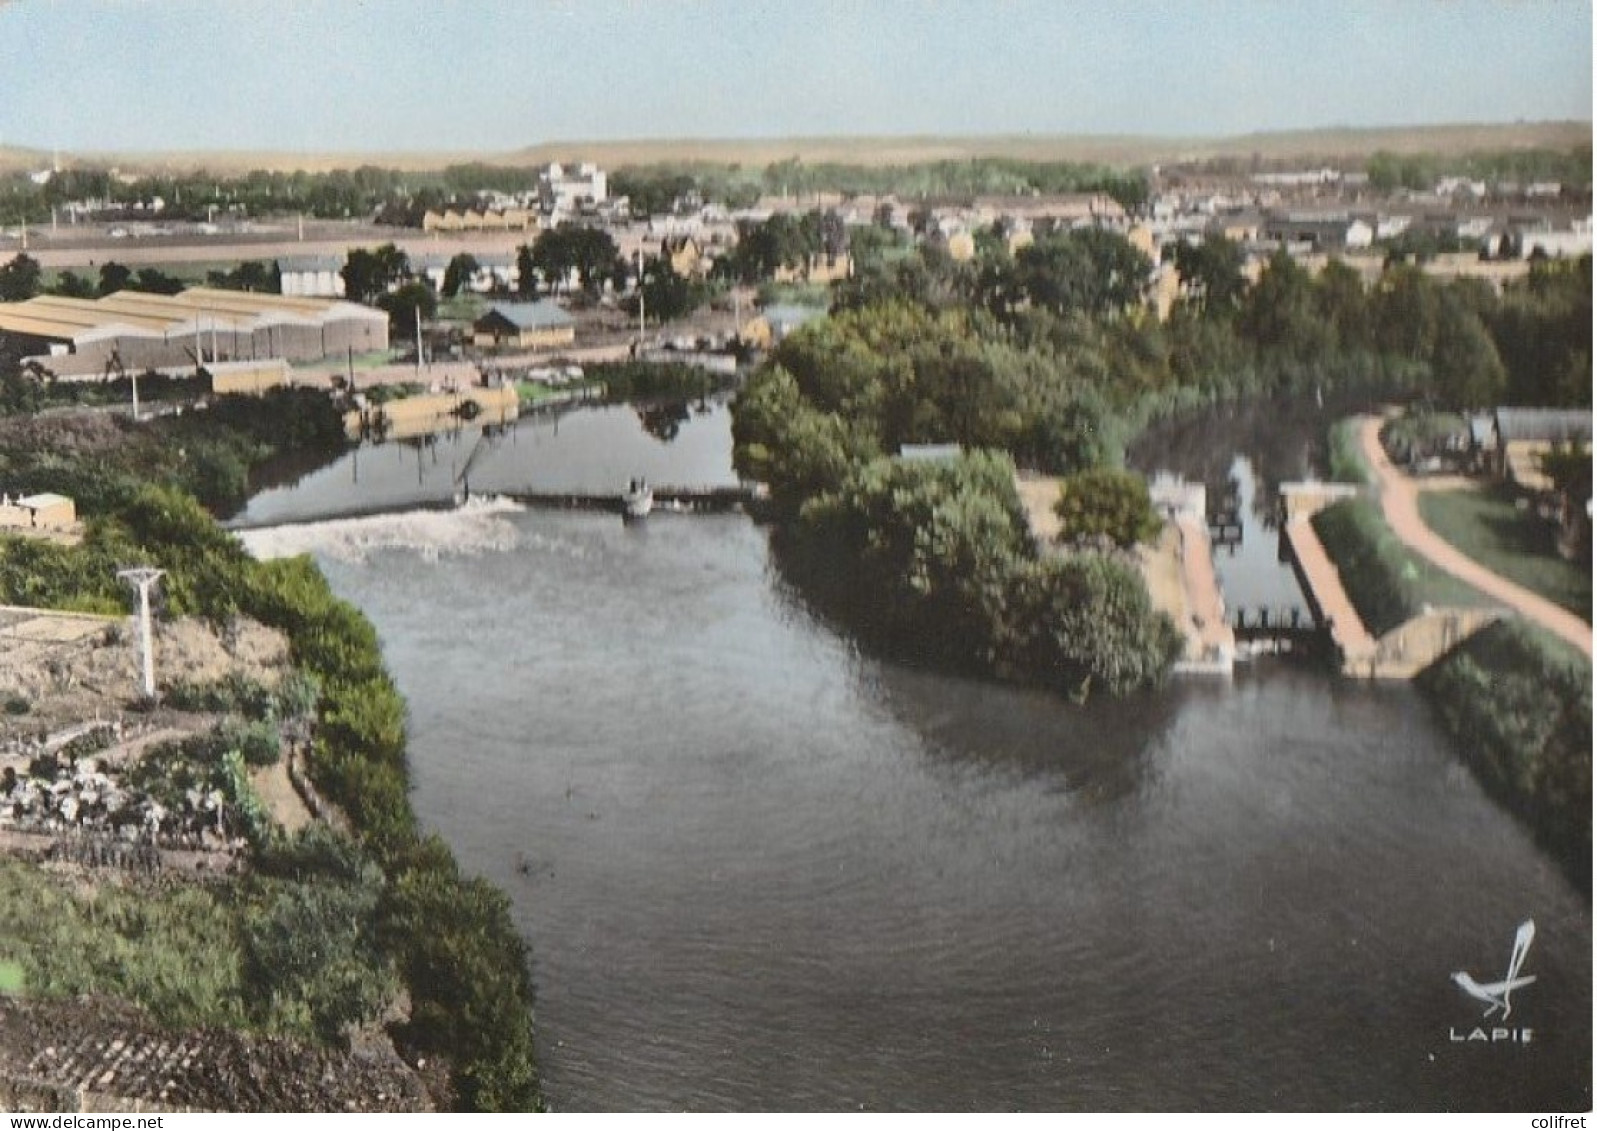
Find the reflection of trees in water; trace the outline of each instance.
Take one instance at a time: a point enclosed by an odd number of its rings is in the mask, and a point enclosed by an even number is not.
[[[949,676],[893,664],[882,665],[879,683],[890,711],[924,739],[934,770],[944,765],[958,777],[977,767],[1015,775],[1066,791],[1084,802],[1099,804],[1119,800],[1144,790],[1161,765],[1155,754],[1185,699],[1178,689],[1139,693],[1118,700],[1098,696],[1086,705],[1076,705],[1046,691]]]
[[[1266,530],[1277,526],[1277,499],[1281,483],[1324,474],[1327,465],[1326,434],[1331,424],[1343,417],[1368,408],[1368,400],[1355,396],[1327,397],[1321,406],[1313,397],[1275,398],[1222,405],[1150,426],[1127,449],[1127,463],[1150,477],[1162,469],[1206,485],[1212,508],[1216,500],[1235,495],[1238,487],[1231,471],[1238,454],[1248,460],[1256,476],[1252,512]]]
[[[683,423],[689,421],[690,413],[688,402],[677,401],[634,406],[640,422],[646,432],[663,443],[669,443],[675,440]]]
[[[938,627],[930,624],[920,639],[910,639],[884,625],[881,607],[862,592],[844,557],[824,547],[802,545],[778,530],[773,533],[770,579],[786,616],[812,618],[874,659],[872,678],[890,712],[923,739],[931,768],[960,776],[975,768],[1022,776],[1096,804],[1139,793],[1159,769],[1156,753],[1186,698],[1180,688],[1135,693],[1121,699],[1096,694],[1083,706],[1042,688],[1003,681],[962,666],[939,650]]]
[[[294,487],[303,479],[333,464],[346,455],[349,449],[344,444],[322,448],[312,447],[287,450],[252,468],[248,477],[249,497],[269,489]],[[233,517],[247,505],[247,500],[232,513],[220,515],[224,520]]]

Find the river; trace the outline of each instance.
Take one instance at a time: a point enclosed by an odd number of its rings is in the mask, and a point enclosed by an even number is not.
[[[1589,903],[1475,783],[1412,689],[1342,683],[1311,667],[1270,660],[1229,680],[1189,680],[1129,701],[1077,707],[1044,694],[947,677],[873,659],[812,615],[775,568],[766,531],[743,516],[658,516],[630,528],[611,515],[531,511],[480,501],[460,512],[387,515],[257,531],[245,537],[260,553],[314,552],[334,587],[371,617],[410,710],[415,809],[471,869],[507,891],[534,953],[539,1051],[547,1098],[555,1109],[1084,1109],[1577,1110],[1591,1105],[1591,929]],[[622,408],[520,426],[472,464],[475,491],[551,482],[604,491],[639,473],[660,481],[731,482],[727,412],[714,406],[662,444]],[[436,498],[477,444],[470,431],[424,450],[370,450],[326,470],[256,498],[244,520],[282,522],[380,498]],[[1533,918],[1536,930],[1508,1021],[1490,1020],[1450,975],[1502,980],[1517,926]],[[1531,1040],[1455,1041],[1494,1024]]]

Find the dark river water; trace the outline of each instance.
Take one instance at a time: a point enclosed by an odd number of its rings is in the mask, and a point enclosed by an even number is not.
[[[348,519],[248,534],[258,553],[314,552],[336,590],[368,613],[410,708],[416,810],[452,844],[463,865],[506,889],[534,954],[539,1050],[547,1097],[555,1109],[1470,1109],[1577,1110],[1590,1106],[1592,1001],[1590,905],[1477,785],[1414,691],[1349,684],[1279,660],[1123,702],[1076,707],[1047,695],[940,676],[873,660],[811,615],[774,568],[766,531],[742,516],[657,516],[630,528],[611,515],[528,511],[484,501],[461,511]],[[690,419],[669,445],[644,434],[628,409],[521,427],[473,464],[474,490],[556,481],[603,491],[640,472],[662,482],[731,482],[725,410]],[[382,498],[434,497],[476,445],[470,432],[428,450],[363,452],[357,496],[350,460],[257,499],[245,519],[278,522]],[[1519,923],[1536,923],[1509,1021],[1489,1020],[1450,975],[1501,981]],[[1528,1043],[1453,1040],[1493,1027],[1532,1032]]]

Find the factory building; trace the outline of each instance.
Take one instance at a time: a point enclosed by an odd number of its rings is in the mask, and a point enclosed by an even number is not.
[[[24,302],[0,304],[0,336],[63,378],[92,378],[119,371],[258,360],[311,361],[388,349],[388,315],[351,302],[201,287],[170,296],[123,290],[96,300],[43,295]]]

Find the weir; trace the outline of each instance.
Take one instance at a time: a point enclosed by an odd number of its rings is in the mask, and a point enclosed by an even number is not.
[[[236,532],[310,525],[319,523],[418,512],[448,512],[462,509],[472,498],[490,498],[508,501],[528,507],[622,514],[622,492],[533,491],[529,490],[493,491],[481,496],[454,494],[447,497],[423,498],[297,516],[291,520],[238,521],[223,524],[226,529]],[[700,514],[730,513],[752,503],[757,497],[757,490],[750,486],[661,486],[654,489],[655,513]]]

